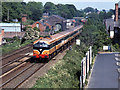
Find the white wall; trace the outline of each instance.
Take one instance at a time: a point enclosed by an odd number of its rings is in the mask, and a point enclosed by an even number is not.
[[[0,23],[1,30],[2,29],[4,29],[4,32],[21,32],[21,27],[20,23]]]

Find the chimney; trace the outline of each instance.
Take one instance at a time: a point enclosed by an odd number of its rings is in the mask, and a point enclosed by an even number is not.
[[[3,28],[1,32],[2,36],[3,38],[4,36],[4,30]]]
[[[115,6],[115,21],[118,21],[118,3],[116,3]]]
[[[23,14],[22,17],[22,22],[26,22],[27,20],[27,14]]]

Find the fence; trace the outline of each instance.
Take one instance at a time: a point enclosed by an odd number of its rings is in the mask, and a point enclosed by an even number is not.
[[[83,88],[85,83],[86,78],[88,78],[88,73],[90,72],[92,61],[92,48],[91,45],[88,51],[87,50],[86,56],[82,59],[81,64],[81,70],[80,83],[80,88]]]

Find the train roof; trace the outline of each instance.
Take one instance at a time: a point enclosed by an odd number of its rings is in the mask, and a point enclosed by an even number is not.
[[[75,30],[71,29],[67,30],[53,35],[49,38],[47,37],[48,38],[43,38],[35,41],[34,44],[38,42],[39,41],[43,42],[41,41],[43,41],[47,43],[48,44],[54,43],[56,41],[60,39],[73,32],[74,31],[78,30],[79,29],[81,28],[79,27],[80,28],[76,27],[73,29]],[[82,26],[82,25],[81,24],[81,26]]]

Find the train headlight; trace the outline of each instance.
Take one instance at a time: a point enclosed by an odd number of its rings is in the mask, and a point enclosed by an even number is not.
[[[42,49],[38,49],[41,51],[42,51]]]

